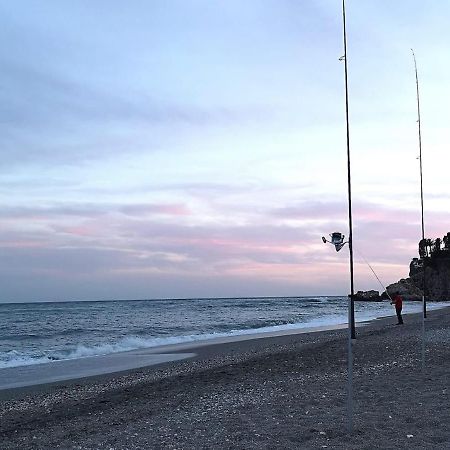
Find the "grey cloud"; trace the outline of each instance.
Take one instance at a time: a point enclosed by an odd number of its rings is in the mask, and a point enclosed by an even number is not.
[[[124,85],[119,92],[111,86],[102,89],[90,84],[72,80],[73,76],[53,73],[15,64],[10,61],[3,61],[0,82],[3,86],[0,105],[0,142],[5,153],[0,164],[9,165],[13,163],[58,164],[102,158],[112,153],[128,153],[161,148],[164,142],[173,138],[173,126],[177,127],[180,136],[191,126],[230,125],[253,121],[256,117],[261,118],[263,108],[253,107],[238,110],[219,106],[204,109],[190,105],[171,104],[157,100],[144,92],[137,92]],[[114,127],[118,127],[126,132],[117,135]]]
[[[31,272],[34,273],[51,273],[55,275],[59,273],[64,273],[74,275],[85,273],[93,274],[96,272],[102,272],[118,268],[123,265],[126,253],[104,249],[74,248],[3,248],[1,253],[5,256],[0,263],[2,274],[19,274],[26,275]]]
[[[220,107],[210,110],[192,107],[185,108],[181,106],[164,104],[153,99],[143,92],[128,92],[122,95],[118,93],[112,94],[97,88],[56,75],[44,72],[24,66],[20,67],[11,63],[7,63],[3,66],[1,77],[3,82],[9,89],[2,93],[5,97],[0,110],[0,122],[3,126],[16,124],[20,126],[28,126],[49,124],[58,125],[60,119],[77,118],[83,121],[99,120],[104,121],[141,121],[148,124],[177,122],[200,125],[211,123],[231,123],[241,119],[246,115],[244,111],[234,111],[224,107]]]
[[[102,216],[120,213],[128,216],[141,217],[156,215],[184,215],[189,213],[187,208],[183,204],[171,203],[136,203],[125,205],[110,203],[84,203],[82,204],[57,204],[39,207],[24,206],[20,207],[3,207],[0,211],[0,217],[11,219],[18,218],[34,220],[57,220],[69,216],[89,220]],[[117,219],[118,223],[121,220]]]
[[[273,216],[281,218],[302,219],[308,219],[335,218],[337,217],[345,219],[347,212],[347,205],[341,200],[336,201],[328,201],[324,202],[316,201],[306,201],[295,205],[277,208],[276,208],[268,212]]]
[[[51,179],[35,176],[30,176],[26,179],[12,178],[4,178],[0,180],[1,189],[11,192],[14,192],[23,188],[29,189],[32,185],[32,191],[53,192],[57,189],[77,189],[80,187],[80,183],[74,180]]]
[[[0,212],[0,217],[11,219],[16,219],[21,218],[25,219],[30,218],[30,220],[43,220],[51,218],[61,218],[65,216],[76,216],[84,218],[90,218],[105,214],[107,213],[107,209],[103,207],[98,207],[94,205],[87,205],[77,206],[71,205],[73,206],[26,207],[4,207]]]
[[[144,216],[157,214],[170,215],[188,215],[189,213],[188,208],[182,204],[130,204],[118,208],[118,211],[124,214],[132,216]]]
[[[275,245],[280,245],[295,242],[301,243],[305,241],[305,236],[310,233],[306,224],[298,227],[278,226],[269,223],[256,225],[252,224],[244,226],[223,226],[219,225],[201,226],[191,226],[183,224],[165,223],[150,221],[129,222],[123,221],[119,221],[115,226],[118,231],[128,231],[140,239],[166,239],[169,241],[177,242],[177,238],[181,240],[190,240],[198,242],[210,242],[224,240],[222,241],[249,243],[269,243]]]
[[[341,219],[347,221],[348,215],[348,204],[344,199],[340,198],[335,200],[331,199],[326,201],[306,201],[286,207],[273,209],[267,213],[275,217],[298,219],[316,219],[320,220]],[[408,220],[413,220],[417,218],[417,212],[410,210],[401,210],[376,203],[364,202],[360,199],[355,199],[352,205],[353,218],[355,222],[383,222],[387,223],[394,222],[401,216],[403,221]]]
[[[305,295],[335,295],[340,292],[345,293],[347,289],[347,279],[337,279],[335,283],[323,283],[318,286],[314,281],[310,282],[299,280],[290,283],[285,280],[247,276],[212,275],[205,277],[200,274],[178,274],[175,282],[172,274],[155,274],[141,273],[119,276],[115,273],[102,273],[93,277],[89,274],[60,277],[56,279],[50,275],[40,274],[30,274],[26,277],[21,276],[0,274],[0,281],[2,285],[2,295],[0,301],[52,301],[85,300],[139,299],[160,298],[231,297],[254,296],[291,296],[300,294]]]

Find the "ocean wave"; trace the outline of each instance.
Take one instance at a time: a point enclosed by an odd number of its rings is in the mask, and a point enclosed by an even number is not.
[[[317,326],[334,325],[345,322],[345,316],[340,317],[334,316],[321,319],[316,319],[307,323],[294,323],[261,327],[257,328],[237,329],[221,332],[186,335],[163,337],[148,337],[126,336],[114,343],[101,343],[91,346],[83,344],[79,344],[74,348],[64,351],[47,351],[40,353],[25,353],[16,351],[12,351],[0,354],[0,368],[14,367],[37,364],[50,363],[62,360],[70,360],[98,356],[147,348],[152,348],[167,345],[193,342],[244,335],[250,335],[262,333],[270,333],[278,331],[291,330]]]
[[[90,344],[74,343],[65,350],[55,349],[46,349],[41,351],[33,350],[12,350],[0,353],[0,368],[4,368],[47,363],[56,363],[61,360],[71,360],[141,349],[157,347],[172,344],[177,344],[209,340],[218,338],[269,333],[315,327],[331,327],[347,323],[347,314],[344,308],[339,311],[333,311],[318,316],[314,315],[301,322],[286,323],[261,326],[255,322],[252,328],[244,328],[229,329],[225,331],[209,332],[185,335],[157,336],[142,336],[130,335],[119,338],[114,342],[99,342]],[[374,309],[362,311],[357,311],[357,321],[362,322],[389,315],[393,315],[392,307],[386,303],[373,305]],[[404,313],[419,312],[421,308],[421,304],[406,303]],[[429,304],[429,309],[437,309],[449,306],[448,302],[440,304]],[[309,314],[302,313],[303,320]],[[357,308],[362,308],[363,304],[357,304]]]
[[[51,360],[46,356],[41,353],[25,353],[13,350],[0,354],[0,368],[16,367],[30,365],[46,363]]]

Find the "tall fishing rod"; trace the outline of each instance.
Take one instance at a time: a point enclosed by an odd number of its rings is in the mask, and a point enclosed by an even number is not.
[[[426,239],[425,238],[424,215],[423,188],[422,158],[422,150],[421,127],[420,102],[419,90],[419,86],[417,64],[415,54],[413,49],[411,48],[412,53],[414,62],[416,85],[417,108],[417,112],[418,120],[417,118],[418,128],[419,157],[420,169],[420,183],[421,205],[421,222],[422,240]],[[426,286],[425,273],[425,261],[424,259],[423,284],[423,294],[422,298],[423,304],[423,317],[426,318],[427,316],[426,301],[425,290]]]
[[[352,200],[351,177],[350,143],[349,121],[348,80],[347,49],[346,22],[345,5],[345,0],[343,0],[342,6],[343,18],[343,29],[344,51],[344,56],[343,56],[345,71],[345,97],[346,119],[347,168],[348,200],[348,212],[349,234],[349,238],[348,242],[349,246],[350,281],[351,293],[349,299],[349,325],[351,340],[356,338],[355,322],[354,299],[354,273],[353,250],[353,237],[352,214]]]
[[[414,61],[416,84],[417,108],[417,113],[418,117],[417,121],[418,125],[419,156],[420,168],[420,181],[421,203],[421,219],[422,241],[424,243],[425,236],[424,217],[423,194],[423,186],[422,163],[422,152],[421,129],[420,103],[419,88],[417,64],[414,50],[411,48]],[[422,372],[425,373],[425,320],[427,316],[426,299],[425,290],[426,292],[426,254],[423,261],[422,298],[423,309],[422,322]]]
[[[349,232],[349,249],[350,271],[350,278],[351,294],[348,301],[348,384],[347,388],[348,392],[347,412],[348,416],[348,427],[349,433],[353,433],[353,358],[352,341],[356,336],[355,330],[354,301],[354,283],[353,250],[352,208],[351,181],[350,148],[349,117],[348,86],[347,44],[346,25],[345,0],[342,0],[343,31],[344,59],[345,75],[345,99],[346,121],[347,166],[348,192],[348,210]]]

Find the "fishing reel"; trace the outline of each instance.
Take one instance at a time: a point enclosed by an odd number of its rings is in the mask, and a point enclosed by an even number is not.
[[[323,243],[329,243],[335,246],[336,252],[338,252],[344,245],[348,243],[348,241],[344,241],[345,236],[339,232],[334,232],[328,236],[332,237],[331,238],[331,240],[327,240],[324,236],[322,239]]]

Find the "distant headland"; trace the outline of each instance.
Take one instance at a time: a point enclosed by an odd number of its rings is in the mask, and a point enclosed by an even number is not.
[[[424,239],[419,242],[418,250],[419,256],[412,259],[409,269],[409,277],[387,286],[385,291],[380,295],[378,291],[373,290],[369,291],[358,291],[355,295],[355,300],[366,301],[381,301],[390,297],[387,294],[391,296],[398,294],[408,300],[421,300],[424,291],[427,301],[446,301],[450,300],[450,231],[443,238],[431,239]]]

